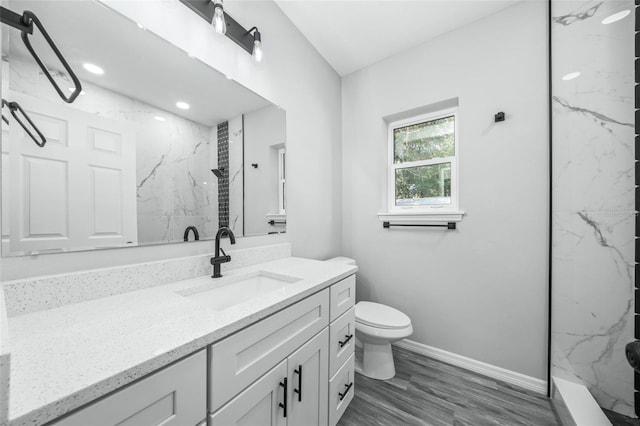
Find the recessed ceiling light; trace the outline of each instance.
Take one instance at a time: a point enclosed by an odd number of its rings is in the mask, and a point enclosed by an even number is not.
[[[71,87],[67,89],[70,91],[68,92],[74,92],[75,90],[75,88]],[[85,91],[83,90],[81,90],[80,95],[85,95]]]
[[[163,122],[167,120],[164,117],[160,116],[154,116],[154,119],[158,121]]]
[[[190,105],[187,103],[182,101],[178,101],[177,103],[176,101],[176,106],[181,109],[186,110],[190,108]]]
[[[104,74],[104,70],[100,67],[94,64],[88,63],[84,63],[83,65],[84,69],[94,74],[98,75],[102,75]]]
[[[563,79],[561,80],[567,81],[572,80],[579,77],[582,74],[579,72],[573,72],[571,73],[567,74],[561,78]]]
[[[606,24],[605,25],[613,23],[618,21],[624,18],[629,15],[631,11],[627,9],[620,12],[618,12],[607,17],[602,20],[602,24]]]

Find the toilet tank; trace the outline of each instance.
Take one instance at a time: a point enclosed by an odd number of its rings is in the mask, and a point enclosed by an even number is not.
[[[326,260],[327,262],[342,263],[340,264],[352,265],[356,266],[356,262],[354,259],[346,257],[336,257]]]

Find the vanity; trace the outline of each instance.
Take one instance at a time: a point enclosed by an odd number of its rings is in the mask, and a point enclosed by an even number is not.
[[[245,424],[276,425],[335,425],[354,396],[355,266],[289,257],[226,272],[219,280],[205,276],[15,317],[9,320],[10,331],[14,331],[10,424],[95,425],[222,425]],[[52,333],[43,343],[38,327],[43,327],[42,334]],[[21,334],[28,326],[30,334]]]

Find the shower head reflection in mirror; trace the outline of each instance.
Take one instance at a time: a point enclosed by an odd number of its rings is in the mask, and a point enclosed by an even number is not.
[[[32,10],[38,15],[78,73],[84,92],[72,105],[62,103],[39,69],[25,58],[20,37],[3,32],[2,71],[2,91],[22,106],[47,139],[46,147],[38,148],[19,127],[3,124],[2,253],[6,256],[184,242],[184,229],[194,226],[202,240],[213,239],[219,226],[228,225],[236,236],[269,234],[266,216],[277,206],[278,186],[277,165],[273,171],[247,176],[243,161],[269,164],[266,159],[276,144],[284,144],[285,112],[274,105],[130,20],[94,1],[68,2],[25,0],[8,0],[8,6]],[[32,43],[61,85],[73,86],[68,76],[54,66],[55,58],[47,56],[44,41],[34,37]],[[89,73],[81,65],[88,60],[105,71],[101,74]],[[177,108],[176,101],[188,102],[190,109]],[[137,61],[141,48],[146,52],[145,61]]]

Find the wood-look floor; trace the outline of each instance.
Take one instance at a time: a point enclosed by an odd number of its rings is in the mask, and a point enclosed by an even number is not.
[[[354,398],[339,422],[338,426],[411,425],[446,425],[465,426],[502,425],[506,426],[527,425],[537,426],[560,425],[550,402],[545,396],[407,351],[394,347],[396,376],[388,381],[379,381],[356,374],[355,383],[356,392]]]
[[[631,418],[611,411],[603,409],[604,412],[613,426],[640,426],[640,419],[636,418]]]

